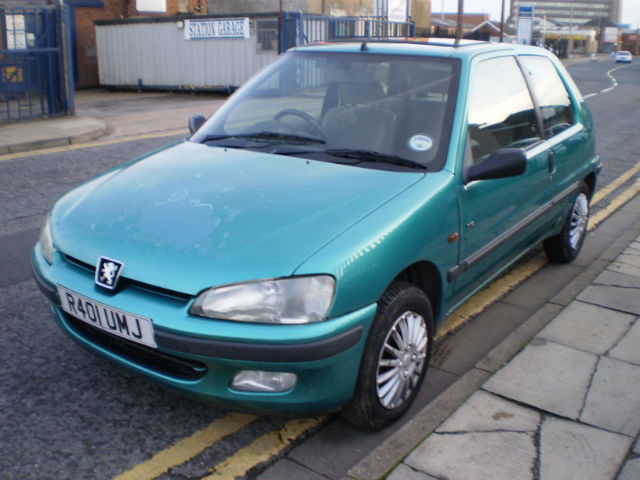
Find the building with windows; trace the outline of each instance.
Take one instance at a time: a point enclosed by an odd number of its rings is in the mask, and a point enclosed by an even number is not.
[[[563,23],[567,25],[580,25],[598,18],[605,18],[616,24],[620,22],[621,4],[621,0],[512,0],[511,5],[511,18],[515,20],[520,6],[529,6],[534,8],[534,16],[538,18],[546,18],[554,21]]]

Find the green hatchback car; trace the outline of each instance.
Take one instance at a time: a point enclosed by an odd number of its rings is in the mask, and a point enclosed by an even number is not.
[[[134,371],[192,395],[237,409],[302,414],[339,410],[354,424],[378,429],[400,417],[414,400],[428,367],[435,332],[449,314],[531,248],[542,242],[549,259],[565,263],[577,256],[584,239],[599,166],[591,114],[571,78],[555,57],[537,47],[433,39],[422,41],[381,41],[317,44],[289,50],[239,90],[209,120],[195,114],[190,120],[191,137],[119,166],[70,191],[53,205],[32,256],[34,275],[60,327],[78,343]]]

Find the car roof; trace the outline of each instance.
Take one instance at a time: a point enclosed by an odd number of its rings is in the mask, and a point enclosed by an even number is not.
[[[481,53],[507,51],[518,54],[526,54],[549,55],[543,48],[525,45],[464,40],[457,41],[453,39],[443,38],[401,38],[385,39],[371,38],[325,42],[319,42],[291,49],[295,51],[319,51],[348,53],[363,52],[378,53],[396,55],[418,55],[459,58],[472,57]]]

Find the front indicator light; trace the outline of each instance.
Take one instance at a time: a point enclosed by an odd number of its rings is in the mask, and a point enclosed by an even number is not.
[[[254,371],[242,371],[235,375],[231,384],[231,388],[238,391],[262,393],[281,393],[291,389],[297,384],[297,375],[292,373],[284,372]]]

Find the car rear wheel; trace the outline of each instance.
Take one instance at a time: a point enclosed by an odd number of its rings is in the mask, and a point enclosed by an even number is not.
[[[589,207],[588,190],[585,184],[582,182],[565,222],[561,233],[544,241],[544,249],[549,259],[556,262],[566,263],[575,259],[579,252],[586,236],[589,213]]]
[[[358,426],[369,428],[381,428],[395,420],[405,413],[415,398],[426,373],[430,357],[433,334],[433,314],[430,302],[424,292],[413,285],[405,282],[394,282],[387,290],[378,303],[378,310],[368,337],[353,398],[343,409],[342,413],[346,420]]]

